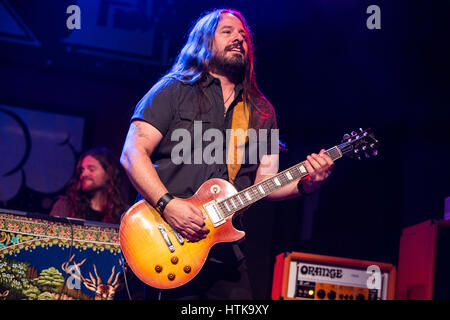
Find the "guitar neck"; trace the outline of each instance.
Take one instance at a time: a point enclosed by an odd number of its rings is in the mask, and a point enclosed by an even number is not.
[[[225,218],[246,207],[263,198],[276,191],[284,186],[297,180],[306,177],[309,173],[305,165],[305,161],[298,164],[275,175],[270,178],[249,187],[228,198],[217,203],[222,211]],[[346,143],[329,149],[325,153],[334,161],[342,157],[342,151],[344,147],[348,147]]]

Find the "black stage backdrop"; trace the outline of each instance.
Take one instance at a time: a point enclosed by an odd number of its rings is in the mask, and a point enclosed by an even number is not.
[[[6,108],[21,108],[51,114],[66,115],[85,120],[81,148],[71,148],[75,160],[82,150],[97,146],[107,146],[119,157],[134,107],[144,94],[169,67],[186,39],[188,30],[203,11],[220,7],[230,7],[242,11],[255,34],[257,83],[276,108],[281,137],[288,150],[281,154],[280,168],[284,169],[305,159],[306,155],[339,144],[343,134],[359,128],[373,128],[382,144],[378,156],[364,161],[338,160],[333,174],[317,195],[308,199],[296,199],[283,202],[261,202],[252,206],[242,219],[247,235],[245,247],[256,299],[270,299],[274,258],[279,252],[299,251],[397,264],[399,238],[403,227],[443,216],[445,197],[450,196],[449,181],[450,146],[444,96],[440,91],[445,88],[444,76],[438,74],[447,63],[447,54],[433,37],[443,30],[442,19],[433,19],[434,13],[445,12],[430,1],[275,1],[139,1],[12,0],[0,2],[0,12],[4,18],[0,25],[0,72],[1,76],[0,103],[4,117]],[[30,188],[23,177],[23,185],[16,194],[1,199],[3,208],[48,213],[53,198],[64,189],[42,192]],[[65,11],[75,3],[81,10],[81,29],[69,30],[65,24],[71,14]],[[381,29],[368,29],[366,22],[371,14],[366,12],[369,5],[377,5],[381,11]],[[136,195],[131,188],[130,199]]]

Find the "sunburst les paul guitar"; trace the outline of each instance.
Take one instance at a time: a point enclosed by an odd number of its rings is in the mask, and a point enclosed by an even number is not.
[[[294,166],[277,174],[272,177],[239,192],[226,180],[214,178],[204,182],[194,195],[186,200],[193,204],[201,210],[205,218],[206,227],[210,230],[206,238],[196,242],[188,242],[163,219],[157,210],[145,200],[141,200],[134,205],[124,214],[120,226],[120,243],[123,254],[128,264],[139,279],[150,286],[161,289],[170,289],[184,285],[194,278],[201,270],[208,256],[210,250],[215,244],[223,242],[232,242],[240,240],[245,236],[245,232],[235,229],[232,223],[232,217],[236,214],[240,213],[253,203],[297,179],[306,177],[308,173],[303,161]],[[376,154],[376,148],[378,141],[370,130],[361,131],[345,135],[342,143],[326,151],[327,155],[334,161],[344,156],[350,156],[359,158]]]

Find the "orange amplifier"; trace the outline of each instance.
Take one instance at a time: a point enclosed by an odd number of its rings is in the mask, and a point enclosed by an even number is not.
[[[288,300],[393,300],[395,293],[396,269],[392,264],[327,256],[307,253],[293,252],[279,254],[276,258],[273,278],[272,299],[277,300],[283,299]]]

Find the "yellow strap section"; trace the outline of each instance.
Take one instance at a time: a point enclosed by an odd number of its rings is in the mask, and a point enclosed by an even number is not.
[[[249,121],[249,113],[248,109],[243,101],[241,99],[234,108],[233,113],[231,131],[227,153],[227,164],[229,181],[233,183],[240,169],[243,159],[243,155],[245,150],[245,146],[247,138],[247,133]]]

